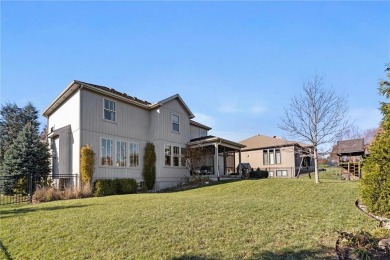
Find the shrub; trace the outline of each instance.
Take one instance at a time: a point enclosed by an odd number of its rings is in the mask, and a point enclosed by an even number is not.
[[[137,184],[135,180],[133,179],[100,179],[95,181],[94,190],[94,195],[97,196],[104,196],[120,194],[127,194],[136,193],[137,188]]]
[[[153,143],[148,142],[146,145],[145,149],[144,160],[144,167],[142,173],[146,187],[149,189],[147,190],[152,190],[155,184],[156,174],[156,170],[155,166],[156,160],[155,148],[153,144]]]
[[[100,180],[96,180],[94,186],[94,195],[97,196],[105,196],[112,195],[116,194],[116,186],[114,181],[109,179],[98,179]]]
[[[114,182],[115,182],[116,190],[116,194],[127,194],[136,193],[137,189],[137,182],[133,179],[115,179]]]
[[[58,189],[54,188],[50,186],[38,187],[34,193],[32,199],[33,203],[47,202],[57,200],[61,200],[74,199],[90,197],[92,196],[92,192],[91,187],[90,185],[84,185],[83,187],[73,188],[66,188],[62,191]]]
[[[249,178],[268,178],[269,176],[269,175],[268,171],[260,170],[259,169],[255,171],[251,171],[249,174]]]
[[[92,145],[87,144],[81,148],[80,155],[81,155],[80,160],[80,170],[81,180],[83,184],[89,184],[91,183],[94,171],[95,155],[92,149]]]

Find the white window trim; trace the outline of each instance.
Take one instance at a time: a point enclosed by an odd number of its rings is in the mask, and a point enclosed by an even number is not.
[[[172,167],[172,145],[168,144],[164,144],[163,153],[164,157],[164,167]],[[170,163],[168,166],[165,162],[166,162],[166,151],[165,151],[167,146],[171,147],[170,148]]]
[[[116,107],[117,109],[117,104],[116,104],[117,102],[108,98],[103,97],[102,104],[103,102],[103,106],[102,117],[104,121],[114,123],[117,121],[117,114]],[[115,110],[106,109],[109,111],[111,111],[115,113],[115,120],[106,119],[105,117],[105,113],[104,113],[106,108],[105,107],[105,100],[107,100],[114,103],[115,105]]]
[[[181,119],[180,116],[174,113],[171,113],[171,124],[170,128],[171,126],[171,131],[174,133],[180,133],[181,127],[180,128],[180,123]],[[173,120],[173,116],[179,117],[178,118],[178,122],[179,130],[177,131],[173,129],[173,122],[174,124]]]
[[[112,138],[104,137],[100,137],[99,150],[100,155],[99,160],[99,166],[104,167],[108,167],[110,168],[115,166],[114,161],[115,163],[115,157],[113,153],[115,152],[116,154],[115,145],[115,140]],[[102,143],[102,139],[111,140],[112,143],[111,148],[111,155],[112,165],[108,165],[102,164],[102,160],[101,160],[103,156]]]
[[[183,158],[182,152],[182,148],[186,148],[186,147],[179,144],[164,144],[163,149],[164,162],[164,166],[162,167],[180,168],[184,168],[188,167],[186,165],[182,165],[182,156]],[[174,154],[173,149],[174,146],[179,148],[179,152],[178,156],[179,164],[178,166],[174,166],[173,163]],[[171,153],[170,156],[170,165],[166,165],[165,162],[165,158],[166,154],[165,153],[165,147],[166,147],[169,146],[170,148]]]
[[[113,166],[119,168],[128,168],[129,166],[129,162],[127,158],[128,152],[127,148],[128,146],[128,142],[124,140],[119,139],[115,139],[115,149],[114,147],[115,153],[115,157],[114,162],[115,162]],[[118,144],[116,143],[121,142],[122,142],[126,144],[126,156],[125,163],[126,161],[126,166],[120,166],[116,165],[118,157],[117,159],[117,149]]]
[[[137,142],[130,141],[129,144],[129,155],[128,153],[129,161],[129,167],[133,169],[141,167],[140,166],[140,154],[139,143]],[[137,146],[138,161],[138,165],[136,166],[131,166],[131,162],[130,158],[131,154],[131,144],[136,144]]]

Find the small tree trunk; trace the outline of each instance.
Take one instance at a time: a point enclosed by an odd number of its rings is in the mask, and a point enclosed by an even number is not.
[[[319,184],[320,183],[319,179],[318,168],[318,160],[317,147],[315,147],[314,150],[314,155],[313,153],[314,157],[315,173],[315,180],[316,184]]]

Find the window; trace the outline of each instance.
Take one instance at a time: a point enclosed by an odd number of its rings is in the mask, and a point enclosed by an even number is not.
[[[101,165],[111,166],[113,165],[112,154],[112,147],[113,141],[110,139],[102,138],[101,141]]]
[[[207,135],[207,130],[200,128],[200,137],[208,136]]]
[[[130,143],[130,167],[138,167],[139,165],[139,147],[138,143]]]
[[[263,150],[263,165],[268,165],[268,150]]]
[[[273,171],[269,171],[269,177],[273,177],[274,175]]]
[[[180,128],[179,127],[179,116],[172,114],[172,130],[176,132],[179,132]]]
[[[276,172],[276,176],[281,177],[286,177],[287,175],[287,170],[277,170]]]
[[[169,145],[165,145],[165,165],[170,166],[171,164],[171,146]]]
[[[126,142],[121,141],[117,141],[116,144],[116,166],[121,167],[126,167],[127,165],[127,149]]]
[[[271,150],[269,152],[269,164],[273,165],[274,163],[275,165],[275,161],[274,152],[275,151]]]
[[[186,157],[185,159],[186,148],[181,148],[181,165],[182,167],[186,167]]]
[[[277,164],[281,164],[281,156],[280,149],[265,149],[267,150],[263,150],[263,165],[270,165]]]
[[[275,149],[275,163],[277,164],[281,164],[281,158],[280,149]]]
[[[115,123],[116,109],[115,102],[107,99],[104,99],[104,107],[103,118],[107,120],[114,121]]]
[[[175,146],[173,146],[173,166],[179,166],[180,152],[179,147]]]

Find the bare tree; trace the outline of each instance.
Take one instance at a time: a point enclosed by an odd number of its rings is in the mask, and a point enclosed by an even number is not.
[[[319,149],[322,145],[335,142],[339,136],[347,130],[350,126],[347,116],[348,106],[346,97],[337,96],[334,90],[324,88],[324,80],[321,76],[315,75],[312,80],[303,83],[303,93],[293,98],[288,108],[285,108],[284,117],[281,118],[281,122],[278,127],[286,132],[291,136],[297,137],[300,141],[310,143],[313,147],[311,156],[313,157],[315,169],[315,182],[319,183],[318,167]]]
[[[191,147],[187,145],[183,154],[182,153],[182,157],[185,161],[186,166],[189,171],[191,176],[196,179],[199,175],[200,173],[201,167],[204,167],[210,159],[214,157],[214,152],[211,146],[205,146]]]
[[[365,130],[364,130],[362,134],[362,135],[364,139],[365,144],[370,144],[373,140],[375,136],[379,129],[380,128],[370,128]]]

